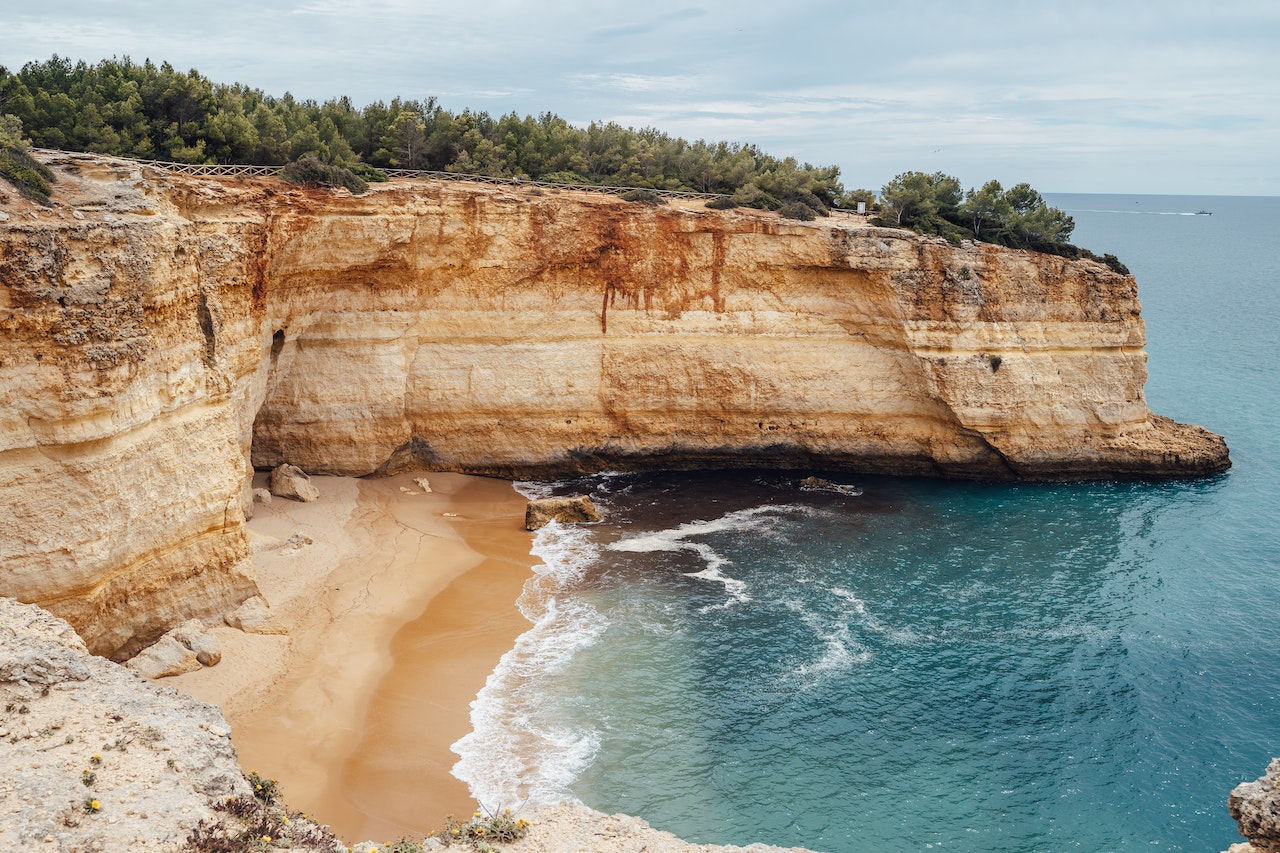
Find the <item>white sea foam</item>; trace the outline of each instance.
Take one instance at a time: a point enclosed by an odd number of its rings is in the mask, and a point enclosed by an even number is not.
[[[732,563],[706,543],[687,541],[692,538],[727,531],[743,531],[764,532],[783,514],[809,511],[807,507],[795,505],[763,505],[728,513],[713,520],[689,522],[674,528],[636,535],[612,543],[607,546],[610,550],[637,553],[688,551],[695,553],[704,561],[705,567],[701,571],[687,575],[722,584],[728,597],[724,602],[702,608],[702,612],[717,609],[725,609],[751,600],[746,582],[728,575],[722,570]]]
[[[881,635],[892,643],[906,645],[918,643],[923,638],[911,628],[901,629],[886,625],[871,612],[865,601],[849,590],[841,587],[828,587],[814,594],[825,594],[836,600],[833,614],[831,608],[813,609],[811,600],[788,600],[783,603],[802,620],[821,644],[821,651],[815,659],[792,667],[791,673],[800,680],[803,689],[808,690],[818,686],[829,678],[847,673],[873,660],[874,652],[858,638],[857,633]]]
[[[599,732],[567,726],[549,706],[542,680],[565,669],[580,650],[594,644],[607,627],[603,615],[581,597],[565,598],[561,592],[599,555],[587,529],[553,523],[539,530],[531,552],[544,560],[524,587],[518,606],[534,626],[518,638],[513,649],[505,654],[471,705],[472,731],[451,747],[460,757],[451,772],[469,785],[472,795],[488,809],[519,804],[539,805],[574,799],[569,789],[583,770],[591,764],[599,745]]]
[[[858,625],[866,631],[880,635],[897,644],[908,645],[920,642],[922,638],[918,632],[911,628],[896,628],[885,624],[868,611],[866,603],[851,591],[838,587],[831,587],[828,592],[845,602],[849,614],[857,618]]]
[[[866,613],[865,604],[850,594],[854,606],[843,610],[834,618],[813,610],[800,601],[787,601],[789,609],[799,614],[802,620],[822,643],[822,652],[815,660],[794,667],[793,672],[800,679],[804,689],[810,689],[829,677],[847,672],[856,666],[871,661],[872,653],[856,640],[851,631],[851,621]]]
[[[556,489],[562,483],[554,482],[522,481],[517,481],[512,484],[516,492],[530,500],[544,499],[553,496]]]
[[[811,625],[823,641],[823,652],[819,658],[811,663],[800,666],[796,671],[799,676],[806,681],[806,688],[825,676],[841,674],[850,670],[855,666],[869,662],[873,657],[872,653],[854,638],[847,623],[839,622],[832,626],[818,624],[816,619]]]

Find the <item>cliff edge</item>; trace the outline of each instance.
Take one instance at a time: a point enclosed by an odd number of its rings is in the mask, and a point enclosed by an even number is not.
[[[781,466],[984,479],[1054,479],[1199,476],[1230,466],[1221,437],[1151,414],[1144,399],[1145,339],[1135,281],[1102,265],[972,243],[955,246],[843,214],[819,223],[793,222],[762,211],[711,211],[694,202],[649,207],[598,194],[464,183],[389,182],[360,197],[263,180],[193,178],[110,158],[45,154],[58,179],[50,209],[0,193],[0,502],[0,593],[44,606],[73,623],[94,652],[122,660],[185,618],[217,616],[255,593],[244,529],[251,469],[290,462],[310,472],[362,475],[414,467],[524,477],[641,467]]]

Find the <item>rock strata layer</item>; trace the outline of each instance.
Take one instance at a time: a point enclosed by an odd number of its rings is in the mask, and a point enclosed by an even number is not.
[[[1134,280],[1098,264],[968,243],[955,246],[844,215],[806,224],[755,211],[710,211],[691,202],[651,207],[601,195],[470,184],[391,182],[363,196],[294,188],[273,180],[199,179],[89,155],[49,155],[58,180],[51,209],[5,194],[0,237],[0,506],[0,593],[43,605],[76,625],[93,651],[123,660],[187,618],[216,618],[255,594],[243,519],[253,510],[249,471],[292,463],[307,472],[358,475],[416,468],[527,477],[631,467],[773,466],[994,479],[1196,476],[1228,467],[1226,447],[1216,435],[1151,414],[1144,399],[1144,332]]]

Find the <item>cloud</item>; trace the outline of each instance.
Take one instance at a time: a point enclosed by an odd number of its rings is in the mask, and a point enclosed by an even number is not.
[[[597,90],[601,89],[635,93],[646,92],[683,92],[697,88],[699,84],[698,78],[690,76],[674,76],[648,75],[629,73],[619,73],[605,74],[596,73],[592,74],[566,74],[564,80],[574,87]]]
[[[518,0],[473,0],[465,5],[415,0],[225,0],[215,16],[188,4],[139,0],[106,3],[73,0],[9,12],[0,33],[0,62],[12,69],[55,53],[89,61],[124,54],[196,68],[211,78],[320,100],[347,93],[356,103],[438,95],[446,107],[521,113],[555,112],[574,122],[613,121],[698,138],[751,142],[816,163],[839,163],[849,180],[876,184],[907,168],[949,168],[975,182],[1008,172],[1033,173],[1046,190],[1257,192],[1260,185],[1280,194],[1280,175],[1271,153],[1280,146],[1280,4],[1255,0],[1145,4],[1082,0],[1069,4],[1011,4],[994,0],[918,0],[908,22],[898,6],[838,0],[796,0],[788,5],[747,0],[653,0],[646,5],[578,0],[536,5]]]

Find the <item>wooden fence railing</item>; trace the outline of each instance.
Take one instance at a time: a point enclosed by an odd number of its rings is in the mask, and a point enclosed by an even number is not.
[[[704,199],[708,200],[728,197],[722,194],[688,191],[653,189],[635,187],[561,183],[426,170],[382,169],[389,178],[479,182],[494,185],[576,190],[618,195],[638,190],[644,190],[665,198]],[[170,172],[200,176],[237,177],[262,177],[279,176],[283,165],[192,164],[103,155]],[[47,154],[80,153],[45,149],[32,149]]]

